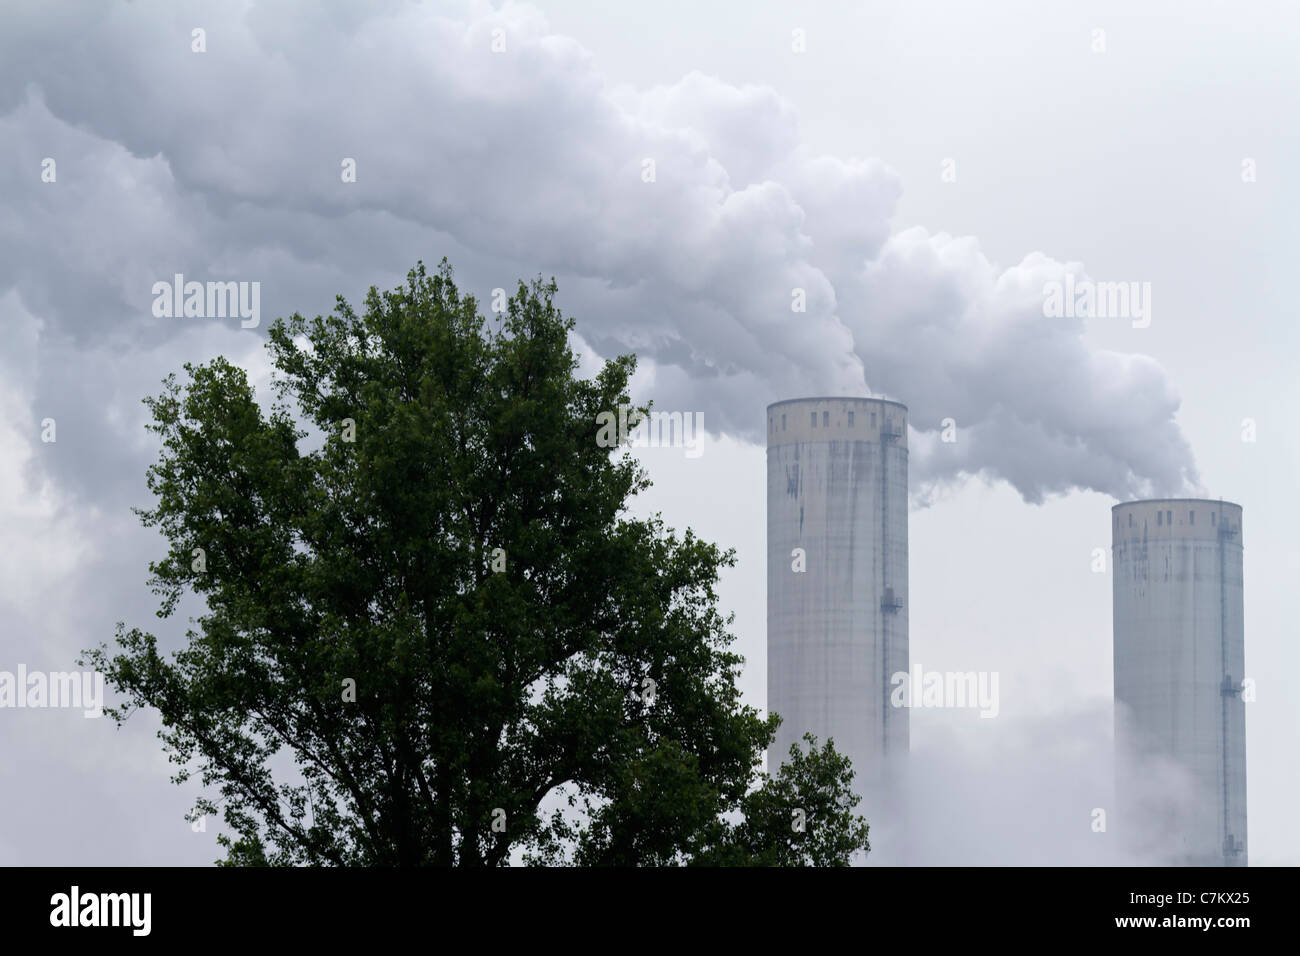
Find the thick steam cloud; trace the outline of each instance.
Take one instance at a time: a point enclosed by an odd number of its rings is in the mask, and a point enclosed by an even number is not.
[[[890,228],[902,185],[883,163],[815,155],[803,144],[792,106],[773,91],[697,74],[645,91],[609,87],[579,43],[553,33],[532,7],[468,5],[459,15],[396,1],[329,10],[313,4],[230,4],[205,11],[208,52],[192,53],[190,14],[167,3],[85,2],[59,6],[13,3],[0,14],[0,130],[9,146],[0,157],[0,174],[16,193],[10,225],[0,224],[0,293],[13,290],[49,340],[114,351],[107,377],[131,350],[149,351],[184,331],[149,314],[149,286],[174,274],[263,281],[263,309],[270,315],[332,304],[333,292],[358,293],[387,273],[395,283],[414,257],[448,255],[479,294],[539,272],[556,276],[584,343],[601,357],[635,349],[646,368],[641,382],[660,408],[703,411],[708,430],[761,441],[765,403],[808,394],[878,394],[908,403],[914,434],[912,470],[921,494],[973,474],[1009,482],[1030,502],[1077,487],[1128,496],[1181,493],[1197,485],[1191,451],[1174,418],[1180,401],[1164,370],[1150,358],[1089,348],[1082,319],[1044,317],[1043,284],[1082,270],[1035,252],[1008,269],[990,263],[974,239]],[[111,417],[96,403],[93,373],[76,414],[100,421],[105,441],[135,433],[140,422]],[[54,149],[67,158],[60,189],[46,188],[29,174]],[[80,211],[114,211],[115,229],[86,229]],[[99,37],[71,59],[60,54],[73,32]],[[64,376],[51,366],[36,377],[53,395]],[[960,442],[937,441],[946,418],[959,424]],[[340,162],[355,160],[356,183],[340,182]]]

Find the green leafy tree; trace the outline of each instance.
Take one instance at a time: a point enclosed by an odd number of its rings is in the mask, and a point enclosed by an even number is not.
[[[734,554],[652,520],[631,520],[625,502],[650,483],[632,457],[598,443],[598,417],[627,403],[632,356],[609,360],[591,381],[577,377],[568,319],[553,306],[555,283],[520,283],[502,315],[487,321],[456,287],[445,261],[432,276],[420,265],[392,292],[369,291],[361,317],[341,297],[329,317],[278,319],[268,334],[276,400],[262,409],[243,370],[220,358],[167,378],[161,395],[145,399],[163,450],[147,476],[155,507],[136,512],[170,544],[166,556],[150,565],[161,618],[172,617],[187,594],[203,602],[181,649],[165,657],[154,635],[120,623],[115,642],[84,654],[123,698],[109,713],[120,723],[140,707],[157,711],[178,784],[198,775],[206,794],[219,790],[227,865],[498,865],[512,861],[594,864],[841,864],[868,845],[866,824],[852,815],[851,770],[830,744],[801,756],[772,780],[754,770],[778,723],[741,704],[736,682],[741,662],[716,603],[715,584]],[[794,809],[807,811],[806,831],[790,826]],[[196,812],[214,815],[219,802],[205,797]]]

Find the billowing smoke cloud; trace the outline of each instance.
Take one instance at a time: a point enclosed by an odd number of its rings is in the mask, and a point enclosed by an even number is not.
[[[1079,263],[1063,264],[1035,252],[1014,267],[998,272],[973,240],[909,229],[891,238],[879,256],[857,275],[837,283],[843,311],[873,387],[907,399],[912,427],[930,434],[912,450],[912,470],[922,487],[960,475],[980,473],[1009,481],[1026,499],[1039,503],[1045,494],[1080,487],[1124,497],[1193,492],[1198,486],[1190,448],[1174,419],[1180,400],[1162,367],[1150,357],[1093,349],[1083,341],[1084,319],[1044,317],[1044,287],[1071,277],[1090,282]],[[958,440],[938,441],[944,419],[951,421]]]
[[[585,342],[601,356],[634,349],[651,367],[647,378],[660,407],[702,410],[709,429],[759,440],[765,402],[798,394],[882,394],[909,403],[917,436],[912,464],[923,490],[972,474],[1009,481],[1030,501],[1080,486],[1122,496],[1182,492],[1197,482],[1190,451],[1174,419],[1179,400],[1160,365],[1144,357],[1099,351],[1085,344],[1083,320],[1043,317],[1043,283],[1083,271],[1036,253],[1002,271],[986,259],[975,240],[889,228],[901,186],[882,164],[815,155],[803,145],[792,108],[773,91],[694,74],[650,91],[610,90],[578,43],[551,33],[539,13],[527,6],[470,6],[459,16],[403,2],[326,9],[317,4],[230,4],[196,10],[164,2],[86,3],[9,3],[0,14],[0,128],[8,145],[0,161],[7,217],[0,219],[0,292],[14,290],[52,343],[108,350],[118,372],[124,356],[190,333],[149,313],[151,283],[179,272],[219,279],[261,280],[267,316],[330,306],[335,291],[350,294],[446,252],[482,293],[522,275],[555,274]],[[108,436],[138,427],[138,420],[104,421],[93,375],[79,377],[82,413]],[[66,381],[49,367],[37,376],[43,400]],[[45,157],[60,160],[58,185],[38,180]],[[943,419],[955,420],[960,441],[937,441]],[[343,182],[341,165],[355,160],[356,182]],[[73,35],[97,38],[66,56]],[[193,52],[198,26],[206,52]]]

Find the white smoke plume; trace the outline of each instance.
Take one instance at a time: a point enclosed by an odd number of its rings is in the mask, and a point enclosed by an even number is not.
[[[1043,316],[1043,283],[1083,271],[1035,252],[1007,269],[989,262],[974,239],[890,228],[902,184],[882,163],[813,154],[803,145],[794,111],[776,92],[697,74],[645,91],[609,88],[580,44],[553,33],[532,6],[471,4],[457,11],[405,3],[349,5],[231,3],[204,9],[207,53],[191,51],[191,12],[168,2],[12,3],[0,11],[0,124],[8,147],[0,156],[0,181],[20,184],[55,142],[70,156],[99,156],[92,164],[64,163],[66,189],[21,186],[0,229],[0,292],[14,288],[53,338],[140,350],[178,333],[149,315],[150,282],[177,273],[263,280],[263,311],[279,315],[341,290],[355,296],[381,272],[397,279],[417,256],[432,260],[445,252],[485,291],[522,275],[553,274],[587,344],[603,357],[633,349],[644,358],[659,407],[702,410],[711,431],[759,440],[765,403],[800,394],[881,394],[908,403],[916,435],[913,469],[921,493],[970,474],[1008,481],[1030,502],[1077,487],[1126,496],[1183,492],[1197,483],[1191,452],[1174,418],[1180,401],[1164,370],[1148,357],[1095,350],[1084,343],[1084,320]],[[83,227],[75,210],[116,209],[133,239]],[[947,416],[959,423],[960,443],[934,441]],[[340,182],[340,162],[355,159],[357,182]],[[62,56],[71,34],[98,37]]]

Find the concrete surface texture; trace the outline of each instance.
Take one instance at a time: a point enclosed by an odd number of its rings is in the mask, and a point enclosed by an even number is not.
[[[768,757],[769,771],[788,759],[789,748],[809,730],[823,742],[829,737],[854,763],[858,793],[882,781],[889,761],[906,753],[909,743],[908,710],[890,705],[891,675],[908,670],[908,463],[906,406],[891,401],[860,398],[805,398],[774,403],[767,409],[768,709],[784,718]]]
[[[1113,631],[1116,737],[1120,753],[1136,755],[1136,761],[1121,765],[1116,778],[1121,830],[1134,846],[1159,846],[1170,862],[1199,865],[1245,865],[1247,861],[1245,732],[1242,508],[1234,503],[1203,499],[1164,499],[1126,503],[1113,507]],[[1181,773],[1176,793],[1162,793],[1149,785],[1158,762],[1172,763]]]

